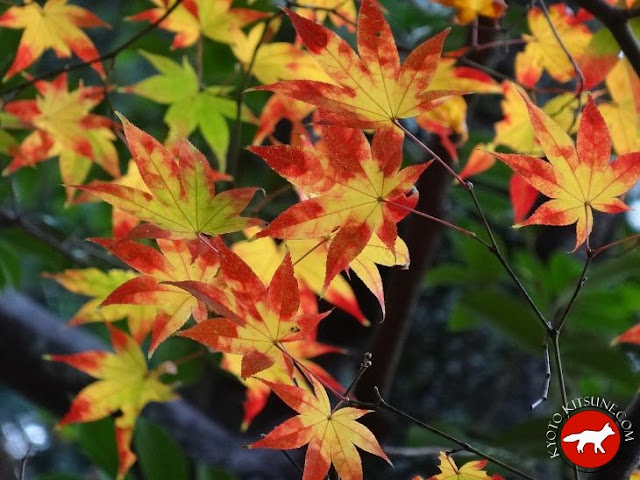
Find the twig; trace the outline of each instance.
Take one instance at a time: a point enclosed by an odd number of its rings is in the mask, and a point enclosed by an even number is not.
[[[55,76],[84,68],[98,62],[113,58],[121,52],[155,29],[163,21],[181,4],[183,0],[177,0],[162,16],[129,39],[113,50],[92,60],[87,61],[80,63],[66,66],[34,77],[11,87],[0,89],[0,95],[4,95],[10,93],[16,93],[38,81],[50,78]]]
[[[569,314],[582,288],[586,282],[587,278],[586,274],[592,258],[593,258],[593,250],[587,248],[587,253],[585,262],[580,276],[577,281],[574,291],[562,315],[556,324],[555,328],[559,333],[562,329],[566,322]]]
[[[280,450],[282,453],[287,459],[297,470],[300,474],[304,474],[304,472],[302,468],[293,458],[286,450]]]
[[[378,398],[378,403],[373,404],[369,403],[352,401],[350,403],[357,406],[378,410],[381,408],[392,412],[422,428],[455,444],[463,450],[476,455],[489,461],[522,478],[529,480],[536,480],[535,478],[474,447],[468,443],[460,440],[455,437],[432,426],[427,424],[386,402],[381,395],[377,387],[374,388],[375,392]]]
[[[600,254],[611,248],[627,242],[640,239],[640,234],[635,234],[616,241],[610,243],[594,249],[591,252],[591,257],[594,258]]]
[[[25,480],[26,478],[26,472],[27,464],[31,454],[32,446],[31,444],[30,444],[24,457],[22,458],[20,466],[20,474],[19,479],[21,480]]]
[[[542,403],[547,400],[550,387],[551,375],[551,369],[549,353],[548,342],[543,345],[545,365],[545,381],[542,396],[537,400],[531,404],[531,409],[534,410]]]

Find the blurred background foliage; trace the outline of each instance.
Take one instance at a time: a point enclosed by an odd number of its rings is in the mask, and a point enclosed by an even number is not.
[[[543,334],[534,316],[496,260],[478,243],[447,231],[432,270],[428,273],[390,402],[444,430],[462,437],[545,478],[561,478],[562,462],[551,465],[545,459],[544,430],[558,402],[546,402],[531,415],[530,404],[541,395],[544,382]],[[0,222],[0,288],[18,290],[41,302],[62,319],[68,319],[85,301],[40,274],[85,266],[108,267],[82,239],[111,236],[110,207],[103,203],[66,205],[56,159],[0,179],[0,207],[18,209],[23,223]],[[631,346],[610,346],[611,340],[637,322],[640,309],[640,251],[629,244],[596,259],[565,331],[563,345],[570,391],[605,396],[623,406],[638,389],[638,349]],[[29,456],[28,478],[43,480],[110,479],[117,466],[112,419],[55,430],[55,418],[8,389],[0,389],[0,443],[7,463],[17,468],[21,458]],[[584,261],[581,251],[570,255],[572,229],[511,229],[512,213],[506,188],[510,172],[501,164],[473,179],[481,201],[512,264],[544,313],[553,319],[570,298]],[[159,349],[152,362],[183,358],[178,375],[182,395],[234,431],[241,423],[242,388],[234,379],[216,369],[217,357],[192,355],[202,348],[183,339],[171,339]],[[139,461],[127,478],[155,480],[231,480],[232,475],[189,457],[161,427],[142,418],[136,429],[134,445]],[[394,457],[395,471],[376,463],[369,478],[407,478],[414,472],[433,473],[438,449],[447,449],[442,440],[399,421],[384,443],[391,451],[411,447],[410,456]],[[130,85],[157,73],[138,50],[196,63],[195,48],[169,51],[172,35],[156,29],[104,65],[114,86]],[[388,17],[400,45],[410,47],[451,24],[451,10],[424,0],[387,2]],[[101,52],[109,52],[145,27],[124,19],[151,6],[146,0],[116,0],[100,2],[81,0],[72,2],[85,7],[113,26],[110,30],[93,28],[89,34]],[[348,357],[330,357],[324,362],[347,385],[355,372],[371,331],[336,311],[321,328],[321,340],[351,349]],[[162,120],[167,107],[147,99],[114,90],[95,112],[112,118],[114,109],[157,138],[164,139],[168,131]],[[244,79],[229,46],[204,39],[203,84],[228,86],[234,99]],[[501,118],[498,95],[467,99],[477,105],[469,121],[470,140],[458,153],[464,162],[473,145],[493,139],[493,123]],[[257,158],[242,150],[236,173],[237,186],[259,185],[270,194],[286,184]],[[459,189],[452,189],[447,200],[448,219],[472,231],[483,231],[467,196]],[[633,232],[640,224],[634,212],[619,217],[596,233],[597,245]],[[0,28],[0,70],[4,72],[12,60],[21,32]],[[513,3],[501,24],[513,38],[525,31],[525,6]],[[284,408],[273,401],[248,432],[255,438],[272,427]],[[293,191],[274,198],[260,213],[267,221],[296,200]],[[493,68],[511,76],[515,49],[497,51],[491,60]],[[101,84],[93,70],[81,69],[69,75],[70,86]],[[447,42],[448,51],[466,45],[470,29],[455,25]],[[248,108],[258,117],[269,94],[254,91],[243,96]],[[376,319],[375,307],[357,278],[351,279],[367,314]],[[61,66],[49,51],[31,72],[37,75]],[[238,145],[250,145],[257,127],[245,122]],[[214,154],[199,131],[190,138],[210,159]],[[287,20],[275,38],[290,42],[295,35]],[[121,141],[117,145],[122,170],[126,169],[129,154]],[[406,163],[420,161],[421,153],[407,144]],[[84,326],[105,339],[107,333],[101,325]],[[258,0],[250,8],[268,10],[272,2]],[[31,86],[20,93],[20,98],[33,98],[36,92]],[[629,204],[640,204],[640,192],[631,192]],[[93,168],[90,178],[105,178],[101,169]],[[0,168],[7,166],[10,157],[0,154]],[[553,382],[550,397],[559,398]],[[18,77],[2,87],[22,81]]]

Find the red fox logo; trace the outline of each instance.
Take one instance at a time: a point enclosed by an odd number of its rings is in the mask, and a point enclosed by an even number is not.
[[[597,431],[588,430],[578,433],[569,435],[563,438],[562,441],[567,443],[578,442],[577,449],[578,453],[582,453],[586,444],[592,443],[594,447],[594,453],[606,453],[602,446],[603,441],[608,437],[616,434],[608,422],[606,423],[601,430]]]

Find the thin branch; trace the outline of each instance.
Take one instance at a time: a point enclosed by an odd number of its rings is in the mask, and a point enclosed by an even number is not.
[[[547,320],[518,277],[513,270],[500,250],[490,225],[478,200],[472,183],[464,180],[445,162],[440,157],[402,125],[399,121],[395,120],[394,123],[400,127],[407,135],[410,139],[442,165],[460,184],[470,195],[489,237],[490,242],[481,241],[498,260],[521,292],[539,320],[548,335],[553,329],[551,323]]]
[[[562,330],[567,320],[569,314],[580,292],[587,280],[586,274],[592,258],[593,258],[593,250],[587,248],[587,254],[583,269],[580,276],[577,281],[574,291],[562,315],[559,319],[555,327],[558,333]]]
[[[376,386],[375,391],[378,398],[378,403],[371,404],[369,403],[353,401],[349,402],[355,406],[370,408],[376,410],[383,409],[394,413],[403,418],[428,431],[457,445],[463,450],[476,455],[487,460],[524,479],[529,480],[537,480],[528,474],[521,471],[515,467],[511,466],[496,458],[474,447],[468,443],[463,441],[424,422],[393,406],[385,401]]]
[[[94,59],[80,63],[66,66],[62,68],[45,73],[13,86],[4,89],[0,89],[0,95],[4,95],[10,93],[16,93],[38,81],[46,79],[65,73],[81,69],[96,63],[116,57],[121,52],[155,29],[162,22],[181,4],[183,0],[177,0],[162,16],[116,48],[109,52]]]

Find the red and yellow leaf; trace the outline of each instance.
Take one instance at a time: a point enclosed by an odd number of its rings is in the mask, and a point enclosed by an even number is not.
[[[402,66],[392,32],[377,3],[372,0],[363,0],[358,21],[357,40],[359,55],[355,53],[348,43],[332,31],[289,10],[285,10],[307,48],[334,83],[327,83],[310,80],[298,80],[284,81],[256,88],[280,93],[323,108],[323,122],[361,128],[377,128],[391,126],[395,119],[413,117],[434,108],[446,98],[460,92],[436,91],[426,91],[434,75],[441,56],[442,48],[447,31],[442,32],[418,46],[407,58]]]
[[[49,355],[47,359],[66,363],[98,379],[79,392],[66,415],[60,420],[59,425],[78,422],[91,422],[119,412],[115,420],[117,445],[119,458],[118,479],[123,479],[130,467],[135,463],[136,457],[130,449],[131,438],[137,417],[147,403],[172,401],[176,397],[171,388],[161,382],[158,377],[167,371],[161,367],[155,370],[149,370],[144,356],[138,344],[130,337],[119,330],[109,327],[114,353],[103,351],[90,351],[67,355]]]
[[[387,128],[378,130],[371,146],[361,131],[337,126],[323,126],[323,141],[316,148],[286,146],[250,147],[251,152],[258,154],[277,172],[306,193],[315,196],[291,207],[274,220],[266,229],[258,233],[258,237],[270,236],[286,239],[318,239],[335,234],[330,240],[323,288],[327,288],[335,276],[344,269],[359,255],[375,233],[389,251],[394,252],[397,235],[397,222],[404,218],[415,205],[419,196],[413,186],[428,164],[414,165],[401,169],[403,136],[397,129]]]
[[[611,133],[613,147],[618,155],[629,153],[640,150],[640,80],[637,74],[626,59],[621,59],[606,78],[607,89],[612,100],[598,105]]]
[[[159,27],[176,34],[170,48],[185,48],[192,45],[202,36],[221,43],[232,43],[240,28],[265,16],[266,13],[244,8],[231,8],[232,0],[184,0],[174,9],[169,16],[160,22]],[[175,4],[177,0],[151,0],[155,7],[132,16],[131,20],[147,21],[151,23],[157,22]]]
[[[133,272],[115,269],[104,272],[95,268],[76,270],[69,269],[57,274],[44,274],[45,277],[54,279],[68,290],[77,294],[92,297],[73,316],[69,321],[69,325],[78,325],[91,322],[113,322],[127,317],[130,331],[136,342],[141,343],[152,327],[156,313],[156,308],[152,306],[134,305],[111,305],[100,307],[100,305],[109,294],[124,283],[138,276]]]
[[[52,48],[58,58],[69,58],[73,52],[84,62],[89,63],[103,78],[105,74],[101,62],[95,60],[101,56],[93,43],[80,28],[101,27],[110,27],[88,10],[75,5],[67,5],[67,0],[48,0],[42,7],[38,2],[31,0],[25,0],[22,5],[11,6],[0,17],[0,27],[16,29],[24,29],[14,61],[5,76],[4,80],[29,67],[47,50]]]
[[[589,99],[581,116],[576,145],[565,131],[526,97],[524,97],[535,136],[548,160],[517,154],[494,154],[519,174],[531,185],[551,199],[544,203],[526,220],[516,225],[516,227],[535,224],[554,225],[568,225],[576,223],[576,249],[587,240],[593,227],[593,209],[607,213],[618,213],[628,210],[628,206],[618,198],[630,189],[640,177],[640,152],[622,155],[610,163],[611,141],[608,129],[593,100]]]
[[[67,200],[71,201],[75,192],[74,186],[85,181],[92,162],[98,164],[111,175],[115,177],[120,175],[117,152],[113,143],[115,136],[112,130],[112,122],[108,118],[89,113],[104,99],[105,89],[101,87],[86,87],[81,84],[76,90],[68,91],[67,78],[66,74],[61,74],[52,82],[40,81],[34,82],[39,94],[35,100],[16,100],[5,104],[6,111],[18,118],[24,125],[35,129],[18,146],[11,149],[12,161],[2,174],[7,175],[20,168],[33,165],[58,155],[62,179],[66,186]]]
[[[268,369],[274,365],[283,370],[291,377],[293,373],[292,355],[285,352],[287,343],[315,336],[317,324],[327,315],[299,313],[300,295],[290,255],[286,254],[267,287],[242,259],[225,246],[220,237],[212,239],[212,247],[217,251],[220,258],[220,283],[190,282],[172,282],[204,302],[214,311],[224,317],[208,319],[180,333],[181,336],[191,338],[221,352],[242,355],[241,368],[241,377],[246,378]]]
[[[94,239],[95,242],[104,246],[122,261],[142,274],[131,279],[114,290],[101,302],[104,307],[119,305],[147,305],[156,307],[157,313],[153,325],[149,354],[153,353],[159,344],[165,340],[185,324],[192,314],[197,322],[206,319],[207,310],[204,304],[182,289],[166,283],[192,280],[208,282],[213,281],[219,266],[217,255],[211,249],[202,249],[198,241],[172,240],[157,239],[160,250],[129,240]]]
[[[212,169],[204,156],[187,140],[179,141],[177,156],[152,137],[121,116],[129,148],[148,191],[111,183],[97,182],[81,188],[118,208],[152,224],[158,230],[153,235],[171,238],[194,238],[202,234],[222,234],[241,230],[250,226],[263,224],[260,219],[241,217],[240,213],[253,197],[257,188],[241,188],[228,190],[216,195],[214,183],[218,173]]]
[[[316,379],[312,377],[313,392],[296,386],[277,384],[266,382],[275,394],[299,414],[278,426],[263,438],[249,446],[249,448],[269,448],[285,450],[299,448],[308,443],[302,480],[324,480],[332,464],[342,480],[362,480],[363,476],[361,460],[356,447],[378,456],[391,463],[371,431],[356,420],[372,411],[348,407],[332,409],[326,390]]]
[[[516,56],[515,67],[516,77],[519,83],[530,88],[536,85],[545,70],[552,78],[562,83],[572,80],[576,75],[573,65],[552,31],[542,10],[536,7],[530,8],[527,15],[528,23],[531,34],[524,34],[523,38],[527,43],[525,50]],[[573,57],[581,57],[585,52],[592,37],[590,30],[581,22],[581,18],[573,13],[565,4],[559,3],[550,6],[549,11],[552,24],[565,45]]]

